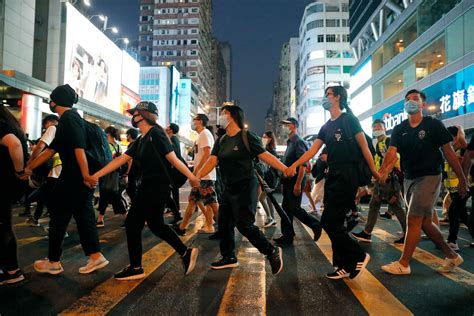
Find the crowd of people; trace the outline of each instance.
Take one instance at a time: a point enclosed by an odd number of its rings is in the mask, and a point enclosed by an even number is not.
[[[372,125],[375,148],[349,107],[347,93],[343,86],[330,86],[325,91],[322,106],[331,116],[321,128],[311,147],[298,134],[298,120],[292,117],[280,122],[288,137],[286,151],[281,159],[277,156],[275,135],[269,130],[260,137],[244,128],[244,112],[239,106],[225,106],[221,109],[216,139],[206,114],[197,114],[193,120],[193,128],[198,136],[193,149],[193,169],[189,168],[182,158],[177,125],[172,123],[165,129],[158,124],[158,109],[152,102],[142,101],[130,110],[132,128],[127,131],[128,148],[122,152],[119,132],[113,125],[103,130],[105,160],[97,167],[87,134],[88,124],[73,107],[79,96],[69,85],[61,85],[52,91],[49,104],[52,114],[43,119],[43,134],[29,153],[26,138],[17,120],[5,107],[0,106],[0,163],[4,177],[0,185],[0,285],[22,282],[25,278],[18,262],[17,245],[12,223],[12,205],[26,192],[26,203],[37,202],[35,211],[26,222],[37,228],[45,206],[50,217],[48,233],[49,252],[46,258],[35,261],[33,267],[38,273],[59,274],[64,271],[61,261],[62,245],[70,219],[74,217],[83,251],[88,259],[78,272],[86,275],[104,267],[110,263],[101,252],[98,230],[105,226],[106,209],[110,203],[115,214],[123,214],[130,263],[113,277],[118,280],[131,280],[146,277],[142,265],[142,231],[146,224],[152,233],[171,246],[181,256],[186,276],[193,271],[198,258],[199,248],[185,245],[179,236],[185,235],[193,213],[198,207],[204,216],[204,224],[199,232],[219,241],[221,258],[210,264],[211,269],[233,268],[239,265],[235,249],[235,228],[268,259],[272,273],[276,275],[283,270],[283,245],[292,246],[296,235],[293,225],[294,217],[312,230],[314,241],[319,241],[323,228],[331,241],[333,254],[332,264],[334,269],[326,274],[328,279],[356,278],[367,266],[370,256],[358,242],[370,242],[382,203],[388,203],[387,215],[396,215],[404,234],[393,242],[404,245],[400,259],[382,266],[381,270],[394,275],[411,274],[410,261],[423,231],[447,257],[438,272],[447,273],[463,263],[456,240],[460,224],[465,222],[474,238],[474,211],[468,214],[466,205],[469,195],[471,160],[474,156],[474,139],[468,144],[461,126],[446,128],[441,121],[423,114],[425,95],[419,90],[409,90],[405,97],[405,110],[409,117],[396,127],[388,138],[383,120],[375,120]],[[439,230],[435,208],[443,179],[449,201],[445,220],[449,220],[449,234],[447,242]],[[280,236],[270,241],[255,223],[258,202],[264,208],[266,219],[263,227],[277,226],[276,215],[280,216]],[[360,232],[350,232],[357,225],[359,200],[368,185],[371,195],[366,225]],[[179,186],[187,178],[192,186],[185,211],[180,213]],[[311,201],[312,213],[301,207],[304,194]],[[163,214],[168,208],[173,215],[173,221],[168,225]],[[282,204],[277,203],[273,194],[281,186]],[[98,190],[98,216],[94,210],[95,194]],[[315,165],[307,163],[318,154]]]

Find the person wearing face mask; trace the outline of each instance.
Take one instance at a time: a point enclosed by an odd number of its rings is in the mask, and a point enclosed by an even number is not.
[[[404,184],[405,201],[408,207],[407,231],[402,255],[400,259],[389,264],[382,266],[382,270],[392,275],[406,275],[411,273],[409,262],[420,238],[421,228],[426,234],[443,252],[446,256],[444,263],[437,271],[443,273],[450,272],[464,261],[462,257],[452,250],[444,239],[438,227],[432,222],[433,210],[439,195],[443,160],[442,153],[458,178],[458,192],[461,197],[466,196],[468,190],[467,181],[457,157],[451,146],[452,137],[441,121],[430,117],[424,117],[422,113],[423,104],[420,91],[414,89],[407,92],[405,96],[405,110],[408,114],[408,118],[395,127],[391,135],[390,146],[385,156],[380,172],[380,181],[384,184],[397,159],[397,151],[400,155],[401,163],[405,177]]]
[[[347,153],[354,150],[348,146],[358,146],[374,177],[379,178],[365,135],[358,120],[353,114],[347,103],[347,92],[343,86],[331,86],[326,88],[322,104],[323,108],[329,111],[331,118],[321,128],[311,148],[289,167],[284,173],[288,176],[293,176],[298,168],[318,153],[324,143],[327,149],[327,161],[329,168],[324,189],[324,211],[321,218],[321,224],[331,240],[333,253],[333,263],[334,271],[326,274],[328,279],[356,278],[365,268],[371,257],[360,246],[356,241],[349,236],[344,225],[346,220],[346,215],[353,207],[359,185],[357,167],[357,158]]]
[[[274,208],[273,204],[270,199],[261,187],[259,197],[259,201],[262,205],[266,214],[266,220],[263,227],[269,227],[274,226],[277,224],[275,220],[274,213]],[[276,140],[272,131],[266,131],[262,137],[262,143],[266,151],[275,156],[277,156],[276,149]],[[263,178],[268,185],[271,189],[275,189],[277,185],[278,181],[278,177],[277,172],[274,168],[268,167],[263,177]]]
[[[404,235],[406,231],[406,215],[404,209],[404,201],[402,195],[402,189],[396,173],[392,170],[386,183],[375,182],[373,187],[371,199],[369,203],[369,209],[366,224],[363,230],[357,233],[352,233],[353,237],[360,241],[371,242],[371,233],[377,221],[382,202],[386,202],[388,204],[388,208],[387,212],[395,214],[402,228]],[[379,170],[383,159],[390,143],[390,137],[386,136],[385,131],[385,123],[379,119],[372,123],[373,136],[377,138],[376,153],[374,158],[376,169]],[[403,244],[404,240],[404,236],[394,241],[397,244]],[[399,168],[400,166],[397,160],[397,166],[394,168]]]
[[[305,182],[306,164],[299,167],[297,175],[285,178],[282,178],[281,182],[283,187],[283,196],[282,207],[288,216],[291,225],[285,221],[281,221],[281,228],[282,236],[273,240],[280,244],[292,244],[295,234],[292,224],[294,216],[313,230],[315,242],[319,239],[321,232],[321,226],[319,220],[313,215],[301,208],[302,194]],[[280,122],[288,132],[287,148],[284,155],[282,162],[288,166],[292,164],[296,161],[307,151],[308,147],[306,143],[298,134],[298,119],[291,117]]]
[[[204,177],[219,164],[221,177],[224,187],[220,201],[218,223],[220,238],[220,250],[222,258],[215,262],[211,263],[211,269],[224,269],[238,266],[238,261],[235,252],[235,226],[261,254],[267,255],[273,274],[277,274],[283,269],[282,250],[269,242],[258,227],[254,225],[256,210],[258,185],[254,162],[255,157],[283,172],[286,167],[274,156],[266,151],[263,147],[260,138],[253,133],[244,129],[244,114],[241,108],[237,106],[224,106],[221,111],[220,122],[221,127],[226,129],[226,134],[221,137],[219,141],[215,143],[210,157],[197,174],[199,178]]]
[[[171,180],[166,174],[172,165],[189,179],[193,187],[198,185],[199,181],[184,164],[177,158],[170,141],[162,127],[158,125],[158,109],[153,102],[143,101],[128,111],[132,116],[132,125],[140,130],[141,135],[126,152],[112,161],[92,176],[95,183],[103,176],[117,169],[132,159],[137,164],[140,179],[137,193],[129,210],[125,223],[130,264],[113,277],[117,280],[134,280],[146,277],[142,266],[142,231],[146,222],[150,230],[157,236],[169,244],[181,256],[186,276],[193,271],[198,255],[198,248],[187,248],[172,228],[164,223],[163,215],[166,201],[170,193]]]

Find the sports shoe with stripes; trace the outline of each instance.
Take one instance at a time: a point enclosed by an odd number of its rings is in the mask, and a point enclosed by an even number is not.
[[[335,269],[333,272],[325,274],[328,279],[332,279],[334,280],[338,279],[347,278],[350,276],[350,273],[345,270],[346,269],[335,267]]]
[[[463,258],[458,254],[456,258],[452,259],[448,258],[445,258],[445,260],[443,264],[437,271],[443,273],[447,273],[452,272],[455,268],[463,263]]]
[[[389,264],[385,265],[382,266],[381,269],[386,272],[393,275],[407,275],[411,274],[411,271],[410,266],[406,267],[400,264],[399,261],[394,261]]]
[[[356,263],[356,267],[354,271],[351,271],[350,275],[350,279],[353,279],[357,277],[366,267],[370,259],[370,255],[367,253],[366,253],[364,258],[363,261],[358,262]]]

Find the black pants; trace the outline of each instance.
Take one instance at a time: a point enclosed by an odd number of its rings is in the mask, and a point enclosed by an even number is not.
[[[179,211],[180,210],[179,193],[179,189],[177,189],[173,188],[170,193],[166,201],[166,206],[172,211],[175,221],[181,220],[181,215]]]
[[[269,242],[257,226],[254,225],[255,219],[257,199],[257,192],[258,184],[256,179],[247,180],[225,187],[222,194],[219,209],[218,224],[220,236],[220,249],[222,257],[235,257],[235,233],[234,229],[236,226],[240,233],[248,239],[252,245],[258,249],[260,253],[267,255],[271,254],[274,250],[274,246]]]
[[[51,206],[51,202],[54,197],[52,195],[55,186],[57,181],[57,178],[48,177],[45,182],[41,188],[41,194],[39,200],[37,201],[37,205],[34,214],[34,219],[39,220],[43,213],[44,207],[45,205],[49,210]]]
[[[100,194],[98,210],[101,215],[104,215],[109,204],[112,204],[114,214],[125,214],[126,210],[123,203],[122,204],[120,193],[115,191],[101,190],[100,189]]]
[[[320,224],[317,218],[304,210],[301,206],[302,197],[303,193],[297,196],[293,193],[297,177],[293,177],[288,183],[283,184],[283,198],[282,207],[288,216],[290,221],[291,225],[284,221],[281,222],[281,227],[282,235],[287,238],[292,239],[294,238],[295,234],[292,223],[295,216],[298,219],[304,224],[312,229],[316,229],[319,228]],[[301,189],[303,189],[303,185],[306,181],[302,181]]]
[[[17,244],[15,235],[13,231],[12,220],[12,205],[9,198],[3,189],[0,193],[0,267],[4,268],[8,271],[12,271],[18,269]]]
[[[358,187],[356,170],[352,168],[341,168],[337,169],[333,168],[328,175],[325,183],[324,192],[324,202],[325,208],[321,220],[322,227],[326,232],[331,240],[333,253],[333,266],[346,269],[347,271],[351,271],[355,269],[356,263],[362,261],[365,256],[365,252],[354,239],[349,236],[344,226],[346,215],[353,206]]]
[[[448,242],[456,243],[457,237],[458,235],[461,216],[465,216],[465,222],[467,216],[466,203],[469,197],[463,198],[460,196],[458,192],[450,193],[451,203],[448,210],[449,222],[449,229]]]
[[[144,190],[140,187],[138,190],[137,195],[133,201],[125,222],[129,255],[131,267],[141,267],[142,261],[142,231],[146,222],[150,230],[157,236],[166,242],[172,247],[181,255],[185,253],[187,248],[172,228],[164,223],[163,215],[166,199],[170,194],[168,189],[155,190],[151,191]]]
[[[128,181],[126,191],[127,195],[129,196],[132,203],[137,193],[138,183],[138,178],[134,176],[130,176],[129,174]]]
[[[77,226],[81,245],[86,256],[100,251],[99,239],[95,221],[95,215],[92,202],[93,196],[93,191],[82,184],[76,183],[72,184],[59,181],[52,193],[52,199],[50,211],[49,246],[49,253],[48,258],[52,261],[59,261],[62,253],[62,244],[67,227],[72,217],[75,219]]]

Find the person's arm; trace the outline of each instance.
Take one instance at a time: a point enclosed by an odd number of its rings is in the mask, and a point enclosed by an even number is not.
[[[31,160],[30,161],[27,166],[27,169],[32,170],[42,165],[48,161],[53,157],[56,152],[54,149],[48,148],[47,149],[41,152],[35,159]]]
[[[272,167],[282,172],[282,173],[285,172],[286,168],[287,168],[280,160],[270,153],[266,151],[265,152],[259,155],[258,154],[258,158]]]
[[[194,167],[194,169],[193,173],[196,174],[202,167],[206,162],[209,157],[210,157],[211,153],[211,147],[205,147],[199,149],[203,151],[203,155],[202,158],[197,166]]]
[[[382,165],[379,171],[380,175],[379,179],[381,183],[385,183],[386,178],[387,179],[388,175],[392,170],[396,163],[398,158],[397,155],[397,148],[393,146],[390,146],[387,151],[384,158],[383,159]]]
[[[40,140],[34,147],[30,157],[29,161],[32,161],[46,148],[47,144]]]
[[[468,144],[467,143],[465,136],[465,133],[463,127],[459,125],[455,125],[456,128],[457,126],[458,131],[456,137],[458,140],[461,147],[462,148],[466,148]]]
[[[467,175],[469,174],[472,162],[472,159],[474,159],[474,150],[469,150],[468,148],[464,154],[462,162],[462,168],[465,175]]]
[[[200,181],[189,169],[181,160],[180,161],[173,150],[172,152],[170,152],[165,156],[168,161],[179,171],[188,178],[192,186],[195,187],[199,186]]]
[[[13,163],[15,173],[23,175],[24,171],[24,163],[23,151],[21,143],[19,139],[13,134],[6,134],[1,140],[1,144],[8,148],[9,154]]]
[[[90,188],[94,188],[97,184],[97,182],[93,179],[89,173],[89,169],[84,148],[75,148],[74,151],[76,160],[78,164],[83,178],[84,184],[85,184]]]
[[[199,170],[196,176],[199,178],[205,177],[207,175],[216,167],[218,163],[218,159],[217,156],[213,155],[211,155],[207,160],[203,167]]]
[[[114,159],[101,169],[95,173],[92,177],[97,181],[102,177],[114,171],[124,164],[132,160],[132,158],[128,155],[125,153],[120,156]]]
[[[298,175],[294,188],[293,192],[295,196],[297,196],[301,195],[302,187],[302,182],[304,178],[306,168],[304,165],[300,165],[302,166],[299,166]]]
[[[296,169],[297,167],[302,165],[308,161],[313,157],[315,156],[318,151],[319,151],[323,144],[323,141],[320,139],[316,139],[315,141],[309,150],[304,153],[299,159],[286,169],[285,174],[286,177],[293,177],[296,173]]]
[[[368,147],[368,144],[364,133],[363,132],[359,132],[359,133],[355,135],[355,139],[356,139],[363,156],[367,163],[371,171],[373,176],[376,180],[380,178],[378,171],[376,170],[374,162],[373,157]]]
[[[466,196],[466,195],[469,190],[466,178],[458,158],[456,154],[452,148],[450,143],[449,143],[442,145],[442,150],[445,157],[455,173],[459,181],[458,187],[459,193],[462,197]]]

